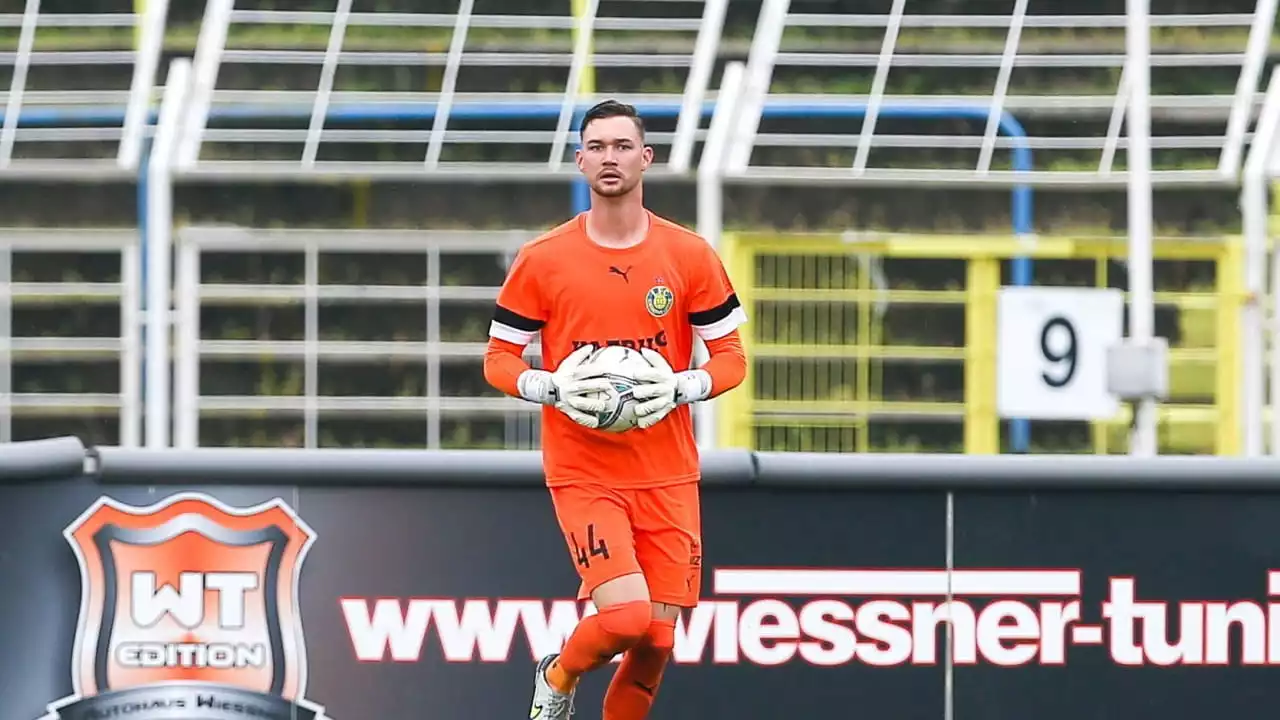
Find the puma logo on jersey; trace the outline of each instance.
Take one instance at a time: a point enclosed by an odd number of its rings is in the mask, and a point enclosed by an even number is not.
[[[629,273],[633,266],[629,266],[624,270],[616,266],[609,266],[609,273],[621,276],[628,285],[629,283]]]

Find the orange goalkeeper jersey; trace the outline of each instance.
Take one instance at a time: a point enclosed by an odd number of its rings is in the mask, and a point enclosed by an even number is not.
[[[650,213],[650,229],[645,241],[625,249],[605,248],[588,239],[584,213],[521,248],[499,293],[490,336],[524,347],[540,333],[544,367],[553,371],[570,352],[584,344],[646,347],[661,353],[677,373],[691,368],[695,333],[707,342],[732,334],[747,319],[721,261],[712,247],[695,233]],[[579,481],[600,482],[619,488],[655,487],[699,479],[699,462],[690,407],[682,404],[652,428],[612,434],[581,427],[552,406],[542,408],[542,440],[544,468],[550,487]]]

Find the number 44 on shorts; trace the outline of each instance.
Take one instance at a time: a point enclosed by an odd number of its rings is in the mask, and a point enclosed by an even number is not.
[[[592,557],[603,557],[606,561],[610,557],[608,548],[602,537],[597,542],[594,523],[586,525],[586,548],[580,543],[575,533],[570,533],[570,539],[574,546],[578,564],[584,567],[590,567]]]

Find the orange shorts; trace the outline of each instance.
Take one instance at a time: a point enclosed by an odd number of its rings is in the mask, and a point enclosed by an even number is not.
[[[556,514],[576,568],[582,580],[578,600],[587,600],[595,589],[609,580],[639,572],[645,576],[652,601],[684,607],[696,606],[700,595],[702,557],[698,482],[689,482],[670,486],[634,489],[615,489],[593,484],[576,484],[549,488]]]

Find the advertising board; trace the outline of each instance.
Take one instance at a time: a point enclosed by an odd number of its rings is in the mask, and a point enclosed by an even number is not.
[[[1026,718],[1250,716],[1280,696],[1280,545],[1274,530],[1280,499],[1268,493],[997,491],[790,490],[709,486],[704,494],[705,602],[680,620],[674,661],[653,712],[662,719],[824,717],[848,714],[919,718]],[[105,486],[80,478],[63,482],[0,486],[0,544],[6,590],[0,594],[0,629],[9,650],[0,661],[0,690],[7,718],[189,720],[519,717],[526,710],[535,656],[557,649],[587,607],[571,600],[578,583],[543,488]],[[596,718],[608,671],[584,682],[577,717]]]

